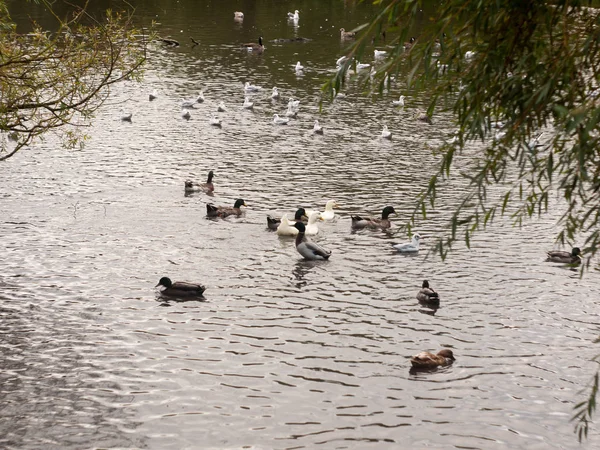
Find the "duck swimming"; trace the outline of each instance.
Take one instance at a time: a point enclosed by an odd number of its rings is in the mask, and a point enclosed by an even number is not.
[[[414,369],[433,369],[439,366],[446,366],[452,364],[455,360],[453,353],[450,349],[442,349],[436,354],[438,355],[428,352],[422,352],[418,354],[411,357],[411,364]]]
[[[548,251],[546,262],[552,262],[570,264],[579,264],[581,261],[581,251],[579,247],[573,247],[572,252],[562,251]]]
[[[300,222],[293,225],[298,231],[295,243],[297,251],[307,260],[328,260],[332,253],[312,241],[305,235],[306,226]]]
[[[351,39],[356,37],[356,32],[347,31],[346,32],[344,28],[340,28],[340,31],[341,39]]]
[[[419,251],[419,244],[421,237],[417,232],[412,237],[411,243],[406,243],[392,244],[393,248],[402,253],[415,253]]]
[[[244,47],[250,52],[258,53],[262,53],[265,49],[264,45],[263,44],[263,40],[262,36],[258,38],[258,43],[246,43],[242,44],[242,47]]]
[[[417,293],[417,298],[419,302],[434,304],[439,304],[440,299],[439,298],[439,294],[429,286],[429,282],[425,279],[422,284],[422,289]]]
[[[165,288],[160,291],[160,295],[179,297],[200,297],[206,289],[205,286],[196,283],[180,282],[173,282],[167,277],[162,277],[159,282],[155,287],[161,286]]]
[[[331,220],[335,217],[335,213],[333,209],[334,207],[338,207],[339,206],[336,202],[335,200],[329,200],[326,202],[325,211],[321,213],[321,218],[325,221]],[[306,212],[308,217],[314,212],[313,210],[309,210]]]
[[[318,221],[322,220],[321,215],[321,213],[317,211],[312,211],[308,216],[308,221],[305,227],[305,233],[307,236],[310,235],[315,235],[319,233],[318,222]]]
[[[202,191],[208,193],[214,193],[214,186],[213,181],[214,173],[211,169],[208,174],[207,182],[203,184],[193,182],[189,180],[185,181],[185,191],[188,193],[194,192],[198,192]]]
[[[216,206],[212,204],[207,204],[207,217],[218,217],[225,218],[229,216],[240,216],[244,213],[242,212],[241,207],[246,205],[243,199],[237,199],[235,202],[233,207],[220,206]]]
[[[278,230],[278,228],[282,222],[284,216],[287,220],[287,215],[284,215],[281,219],[275,218],[269,215],[267,217],[267,224],[268,228],[274,231]],[[295,213],[294,222],[302,222],[303,219],[308,217],[304,208],[299,208]],[[294,229],[296,231],[292,234],[297,235],[297,231],[298,230]]]
[[[385,230],[391,227],[391,222],[388,215],[396,213],[395,209],[391,206],[386,206],[383,210],[381,219],[368,217],[369,218],[362,218],[361,216],[353,215],[351,216],[352,224],[352,229],[361,229],[365,228],[374,229],[380,229]]]

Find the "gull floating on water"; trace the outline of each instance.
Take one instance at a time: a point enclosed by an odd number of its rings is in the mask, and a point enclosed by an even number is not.
[[[273,87],[272,89],[272,93],[271,98],[274,99],[278,99],[280,96],[279,92],[277,87]]]
[[[392,138],[392,134],[388,129],[387,125],[383,125],[383,129],[381,134],[382,138],[391,140]]]
[[[374,57],[377,58],[382,58],[386,56],[387,55],[387,51],[381,50],[374,50]]]
[[[279,125],[284,125],[288,124],[289,120],[288,118],[280,118],[278,114],[274,114],[273,119],[273,123]]]
[[[362,63],[358,62],[356,66],[357,70],[360,70],[365,69],[371,67],[371,64],[366,63]]]
[[[246,82],[244,88],[245,92],[256,92],[260,90],[261,88],[255,85],[253,85],[249,82]]]
[[[221,101],[218,106],[217,111],[220,112],[225,112],[226,110],[226,109],[225,105],[223,101]]]
[[[288,101],[288,108],[289,108],[295,111],[298,111],[300,103],[300,101],[298,100],[294,100],[294,99],[290,97]]]
[[[320,125],[318,120],[315,120],[313,128],[313,132],[317,134],[323,134],[323,127],[321,126]]]
[[[244,16],[244,13],[239,11],[235,11],[237,12],[234,12],[234,19],[241,20],[243,20]]]
[[[290,20],[292,20],[297,23],[299,20],[299,11],[297,10],[296,9],[294,13],[287,12],[289,13],[287,13],[289,21]]]
[[[243,104],[243,108],[248,109],[253,109],[254,103],[250,101],[250,98],[246,96]]]
[[[220,127],[222,126],[221,120],[217,118],[213,115],[211,115],[211,117],[209,121],[210,125]]]
[[[303,72],[304,68],[300,62],[299,60],[295,66],[295,70],[297,74]]]
[[[392,102],[394,106],[404,106],[405,104],[404,99],[405,101],[405,97],[404,95],[400,95],[399,99]]]
[[[393,248],[402,253],[414,253],[419,251],[419,244],[421,236],[416,232],[412,237],[411,243],[392,244]]]
[[[191,114],[189,110],[190,109],[184,109],[182,113],[181,114],[182,118],[188,120],[191,118]]]

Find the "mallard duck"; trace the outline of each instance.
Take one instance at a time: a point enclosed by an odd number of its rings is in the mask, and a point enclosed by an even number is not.
[[[308,221],[305,228],[305,233],[307,236],[310,235],[315,235],[319,233],[318,222],[318,221],[322,220],[321,215],[321,213],[317,211],[312,211],[308,216]]]
[[[242,44],[242,47],[244,47],[250,52],[261,53],[263,52],[265,48],[263,44],[263,40],[262,36],[258,38],[258,43],[252,43],[254,42],[246,43]]]
[[[422,352],[418,354],[411,357],[411,364],[414,369],[431,369],[435,368],[439,366],[446,366],[452,364],[455,360],[453,353],[450,349],[442,349],[436,354],[438,355],[428,352]]]
[[[287,218],[287,214],[281,217],[281,219],[275,218],[269,215],[267,217],[267,222],[268,228],[274,231],[279,229],[278,228],[282,222],[283,217]],[[295,213],[294,222],[301,222],[305,218],[307,218],[306,212],[304,208],[299,208]],[[293,235],[297,235],[297,231],[295,228]]]
[[[323,134],[323,127],[321,126],[320,125],[318,120],[315,120],[313,128],[313,132],[317,134]]]
[[[237,199],[235,202],[233,207],[220,206],[216,206],[212,204],[207,204],[207,217],[219,217],[224,218],[230,216],[240,216],[244,213],[242,212],[241,207],[246,205],[243,199]]]
[[[355,215],[351,215],[352,224],[352,228],[357,229],[367,228],[372,229],[381,229],[385,230],[391,227],[391,222],[389,219],[389,215],[393,213],[396,214],[395,209],[391,206],[386,206],[383,210],[381,219],[375,218],[363,218],[359,216]]]
[[[414,253],[419,251],[419,244],[421,237],[417,232],[412,237],[411,243],[406,243],[392,244],[393,248],[402,253]]]
[[[422,284],[422,289],[417,293],[417,298],[420,302],[429,303],[439,304],[440,299],[439,298],[439,294],[429,286],[429,282],[425,279]]]
[[[581,261],[581,251],[579,247],[573,247],[572,252],[562,251],[548,251],[546,261],[551,262],[571,264],[579,264]]]
[[[185,192],[197,192],[202,191],[208,193],[214,192],[214,186],[213,181],[214,173],[211,169],[208,174],[207,182],[203,184],[193,182],[189,180],[185,181]]]
[[[278,114],[274,114],[273,119],[273,123],[279,125],[287,125],[289,121],[289,119],[280,117],[279,116]]]
[[[392,132],[388,129],[387,125],[383,125],[382,133],[381,134],[382,138],[390,140],[392,139]]]
[[[346,32],[344,28],[340,28],[340,31],[341,39],[351,39],[356,37],[356,32],[347,31]]]
[[[217,110],[219,112],[224,112],[226,111],[226,107],[223,101],[220,101],[218,105]]]
[[[222,127],[222,123],[221,120],[214,116],[214,114],[211,114],[211,116],[209,120],[209,122],[211,126]]]
[[[401,107],[405,106],[405,97],[404,95],[400,95],[399,99],[392,102],[394,106],[398,106]]]
[[[245,93],[246,92],[256,92],[260,90],[261,89],[259,86],[253,85],[249,82],[246,82],[244,86]]]
[[[279,95],[278,89],[277,87],[273,87],[272,90],[271,98],[274,99],[279,99],[280,97],[280,93]]]
[[[325,221],[331,220],[335,217],[335,213],[333,209],[334,207],[338,207],[338,205],[335,200],[327,200],[324,212],[321,212],[321,218]],[[315,211],[311,210],[307,210],[306,213],[308,217]]]
[[[200,297],[206,289],[205,286],[196,283],[180,282],[173,282],[167,277],[162,277],[159,282],[155,287],[161,286],[165,288],[160,291],[160,295],[179,297]]]
[[[299,20],[299,11],[297,10],[296,9],[294,13],[292,13],[288,12],[287,14],[288,20],[293,20],[291,21],[298,22]]]
[[[298,75],[298,73],[302,73],[304,70],[304,66],[298,61],[295,66],[295,71]]]
[[[331,251],[326,250],[322,247],[310,240],[305,234],[306,227],[303,223],[298,222],[293,225],[298,231],[295,243],[297,251],[307,260],[327,260],[331,255]]]
[[[404,42],[403,47],[406,51],[407,50],[411,49],[414,44],[416,40],[416,38],[415,37],[411,37],[408,42]]]

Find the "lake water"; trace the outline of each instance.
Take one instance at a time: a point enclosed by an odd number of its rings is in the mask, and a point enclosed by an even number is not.
[[[354,80],[349,82],[343,98],[319,108],[320,87],[333,72],[346,44],[340,41],[339,28],[350,29],[368,20],[372,6],[349,1],[184,1],[174,2],[136,2],[138,20],[159,22],[159,32],[182,42],[178,48],[152,46],[143,83],[127,82],[117,87],[89,130],[90,140],[81,151],[65,150],[51,137],[1,164],[0,191],[0,352],[0,447],[10,449],[146,448],[150,449],[445,448],[514,449],[593,448],[599,438],[592,427],[591,440],[579,446],[570,421],[574,404],[585,399],[596,364],[590,361],[600,350],[592,343],[599,333],[600,288],[598,271],[580,278],[577,271],[544,262],[545,251],[553,248],[559,209],[516,229],[501,220],[473,239],[471,250],[460,244],[445,262],[429,252],[466,188],[458,178],[441,193],[438,209],[416,227],[425,238],[418,256],[398,255],[389,244],[409,240],[400,227],[412,211],[414,200],[436,168],[434,148],[453,132],[449,115],[435,113],[432,126],[412,119],[417,109],[425,107],[428,93],[409,91],[400,76],[383,95],[370,94]],[[292,213],[300,206],[322,209],[328,199],[337,200],[336,220],[324,223],[314,240],[334,252],[328,262],[305,262],[296,251],[292,239],[280,238],[266,227],[266,214]],[[205,301],[178,302],[161,298],[153,288],[161,276],[206,284]],[[457,358],[452,366],[430,373],[410,374],[410,356],[423,350],[435,351],[449,346]],[[391,232],[351,231],[350,214],[378,215],[386,204],[396,208]],[[239,197],[248,205],[242,219],[206,220],[206,202],[230,206]],[[424,278],[441,293],[441,307],[436,310],[419,305],[415,297]],[[184,195],[184,180],[205,181],[208,171],[214,170],[215,195]],[[273,113],[284,114],[289,96],[301,100],[299,115],[286,126],[272,125]],[[195,97],[202,88],[206,101],[191,110],[191,120],[181,119],[180,99]],[[261,86],[252,111],[242,109],[245,81]],[[259,56],[240,50],[239,43],[256,40],[263,35],[267,49]],[[306,43],[272,43],[273,39],[299,37],[312,39]],[[322,137],[310,132],[315,118],[326,128]],[[15,2],[9,2],[21,24],[27,13]],[[287,21],[287,11],[300,10],[298,27]],[[390,142],[379,137],[383,123],[395,134]],[[223,119],[221,129],[208,125],[211,112]],[[401,93],[407,96],[404,109],[391,106]],[[121,110],[133,112],[132,123],[120,121]],[[307,68],[301,77],[292,70],[298,60]],[[281,100],[270,100],[271,87],[279,87]],[[232,20],[236,9],[246,13],[243,23]],[[150,103],[147,94],[156,88],[159,97]],[[224,101],[228,111],[217,114],[218,102]],[[29,3],[27,12],[44,16]]]

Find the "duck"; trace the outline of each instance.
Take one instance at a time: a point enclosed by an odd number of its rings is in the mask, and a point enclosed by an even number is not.
[[[181,117],[186,120],[189,120],[191,118],[191,114],[189,110],[190,109],[186,109],[181,113]]]
[[[298,75],[298,73],[302,73],[304,70],[304,66],[300,63],[302,62],[298,61],[295,66],[295,71]]]
[[[421,237],[417,232],[412,237],[411,243],[406,243],[392,244],[393,248],[402,253],[415,253],[419,251],[419,244]]]
[[[452,364],[455,360],[453,353],[450,349],[442,349],[436,354],[428,352],[422,352],[418,354],[411,357],[411,364],[414,369],[433,369],[439,366],[446,366]]]
[[[404,95],[400,95],[399,99],[392,102],[394,106],[398,106],[401,107],[405,106],[405,97]]]
[[[225,112],[226,110],[225,104],[222,100],[218,105],[217,110],[219,112]]]
[[[318,120],[316,120],[314,121],[313,132],[316,134],[323,134],[323,127],[320,125]]]
[[[311,235],[315,235],[319,233],[318,222],[320,220],[322,220],[321,215],[321,213],[317,211],[314,211],[308,215],[308,222],[306,225],[305,229],[305,233],[307,236]]]
[[[428,280],[423,280],[422,287],[418,293],[417,298],[419,302],[439,304],[440,298],[439,300],[439,295],[434,289],[430,288]]]
[[[339,206],[336,201],[332,199],[333,200],[328,200],[326,203],[325,209],[322,213],[321,211],[321,216],[322,220],[327,221],[331,220],[335,217],[335,213],[333,209],[334,207],[338,207]],[[305,214],[309,217],[315,211],[311,210],[307,210]]]
[[[281,223],[283,218],[279,219],[268,215],[267,218],[267,224],[269,229],[276,231]],[[299,208],[295,213],[293,222],[301,222],[304,218],[308,218],[306,212],[304,208]],[[294,235],[297,234],[297,230],[294,228]],[[283,216],[289,221],[287,214]]]
[[[279,95],[278,89],[277,87],[273,87],[272,90],[271,99],[279,99],[280,97],[280,93]]]
[[[571,264],[575,265],[581,263],[581,251],[579,247],[573,247],[572,252],[562,251],[548,251],[546,261],[551,262]]]
[[[291,21],[298,22],[299,20],[299,11],[297,10],[296,9],[294,13],[292,13],[288,12],[287,14],[288,20],[293,20]]]
[[[415,37],[411,37],[408,42],[404,42],[403,47],[406,51],[407,50],[411,49],[414,44],[416,40],[416,38]]]
[[[332,253],[310,240],[305,233],[306,227],[302,222],[298,222],[293,225],[298,231],[295,242],[296,249],[306,260],[328,260]]]
[[[185,181],[185,191],[189,193],[202,191],[208,193],[214,193],[214,185],[213,181],[214,173],[211,169],[208,174],[207,182],[203,184],[197,183],[190,180]]]
[[[278,114],[274,114],[273,119],[273,123],[279,125],[287,125],[289,121],[289,118],[278,117],[280,116]]]
[[[235,11],[234,14],[234,19],[243,20],[244,16],[244,13],[239,11]]]
[[[222,127],[222,123],[220,119],[217,118],[213,115],[210,116],[209,122],[211,126]]]
[[[256,92],[260,90],[261,89],[259,86],[253,85],[249,82],[246,82],[244,86],[245,93],[246,92]]]
[[[165,288],[160,291],[160,295],[179,297],[201,297],[206,289],[203,285],[195,283],[183,282],[172,282],[170,278],[163,276],[155,287],[161,286]]]
[[[149,101],[152,101],[158,98],[158,93],[156,89],[154,89],[149,95]]]
[[[258,39],[258,43],[252,43],[254,42],[247,43],[243,43],[241,47],[245,47],[248,51],[249,52],[261,53],[263,52],[265,48],[263,44],[263,39],[261,35]]]
[[[374,56],[376,59],[379,58],[383,58],[387,55],[387,51],[383,50],[379,50],[375,49],[374,52]]]
[[[382,138],[390,140],[392,139],[392,132],[388,129],[387,125],[383,125],[383,129],[381,134]]]
[[[207,204],[207,217],[219,217],[224,218],[230,216],[240,216],[244,213],[242,212],[241,207],[246,205],[244,200],[240,198],[236,200],[233,207],[220,206],[216,206],[212,204]]]
[[[340,31],[341,39],[351,39],[356,37],[356,32],[347,31],[346,32],[344,28],[340,28]]]
[[[385,230],[391,227],[391,222],[388,215],[396,213],[395,209],[391,206],[386,206],[382,211],[382,215],[381,219],[368,217],[369,218],[363,218],[357,215],[351,215],[352,225],[352,229],[361,229],[365,228],[374,229],[380,229]]]
[[[295,223],[302,223],[302,218],[307,216],[303,215],[299,220],[290,221],[287,217],[287,214],[284,214],[281,219],[281,222],[277,228],[276,233],[280,236],[296,236],[298,233],[298,229],[294,227]]]
[[[250,98],[246,96],[243,104],[243,108],[246,109],[253,109],[254,103],[250,101]]]
[[[415,118],[420,121],[430,124],[432,124],[432,120],[430,116],[428,114],[421,111],[417,111]]]

